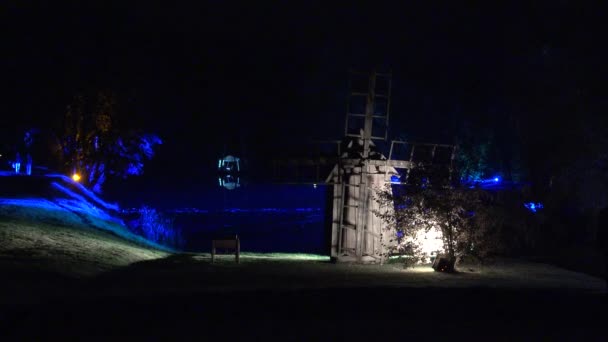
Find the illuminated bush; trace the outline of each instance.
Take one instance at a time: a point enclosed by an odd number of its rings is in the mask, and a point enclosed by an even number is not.
[[[430,262],[433,257],[442,254],[448,258],[452,264],[456,262],[456,258],[472,252],[476,227],[473,219],[477,211],[482,210],[480,191],[459,188],[429,187],[410,186],[401,193],[394,193],[391,187],[378,191],[377,200],[382,207],[389,206],[394,206],[394,211],[382,212],[375,213],[387,223],[387,232],[397,232],[396,240],[397,244],[388,253],[409,255],[408,264],[413,260],[426,263]]]
[[[418,243],[409,239],[399,239],[398,245],[391,245],[387,251],[389,256],[391,257],[387,259],[389,263],[399,263],[406,267],[411,267],[424,262],[423,254]]]
[[[182,247],[184,243],[184,240],[180,230],[175,228],[171,219],[164,216],[154,209],[146,206],[143,206],[139,211],[139,218],[130,225],[134,231],[149,240],[164,245],[174,247]]]
[[[432,262],[432,259],[444,251],[443,234],[437,225],[431,225],[433,224],[421,227],[405,240],[406,245],[407,244],[415,245],[417,253],[414,255],[418,255],[417,261],[421,263],[428,263]]]

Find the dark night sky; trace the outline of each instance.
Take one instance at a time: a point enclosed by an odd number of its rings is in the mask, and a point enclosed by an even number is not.
[[[211,166],[225,145],[244,154],[266,153],[279,142],[306,138],[338,138],[342,135],[349,67],[364,70],[377,66],[393,69],[392,136],[403,135],[416,139],[452,143],[463,120],[475,126],[499,131],[515,121],[526,127],[537,127],[549,121],[558,128],[568,125],[577,106],[590,103],[591,112],[597,112],[607,99],[600,88],[606,34],[599,29],[600,11],[574,1],[548,1],[525,5],[432,6],[421,3],[398,7],[313,4],[298,7],[291,1],[278,6],[252,2],[244,7],[220,1],[196,2],[198,6],[169,4],[159,6],[142,3],[58,6],[54,1],[40,7],[17,1],[1,10],[2,52],[0,66],[4,83],[2,113],[3,133],[29,125],[48,126],[54,117],[61,116],[74,94],[83,89],[109,88],[133,102],[143,127],[159,133],[166,141],[155,161],[149,166],[147,178],[165,173],[167,165],[183,164],[194,155],[190,177]],[[549,132],[534,139],[547,142],[555,137]]]

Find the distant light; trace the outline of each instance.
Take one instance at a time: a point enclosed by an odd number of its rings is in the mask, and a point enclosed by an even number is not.
[[[317,188],[317,184],[315,184],[317,183],[313,184],[313,188],[316,189]]]
[[[539,203],[530,202],[528,203],[524,203],[524,206],[531,211],[531,212],[536,213],[538,210],[543,209],[543,204],[539,202]]]
[[[74,173],[72,176],[72,179],[77,182],[81,179],[81,177],[78,173]]]
[[[495,177],[483,179],[479,178],[472,179],[468,179],[467,181],[463,182],[470,187],[468,188],[475,188],[476,186],[485,187],[493,187],[498,185],[502,182],[501,177],[497,176],[495,176]]]

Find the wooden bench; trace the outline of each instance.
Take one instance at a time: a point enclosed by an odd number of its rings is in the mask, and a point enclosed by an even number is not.
[[[236,263],[240,263],[240,241],[237,234],[234,237],[215,239],[212,240],[212,245],[211,258],[212,264],[215,260],[216,249],[226,249],[235,251],[235,257]]]

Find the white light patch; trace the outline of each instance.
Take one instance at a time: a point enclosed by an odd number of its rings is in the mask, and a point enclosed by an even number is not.
[[[411,240],[420,247],[420,250],[424,258],[425,259],[420,262],[425,263],[430,262],[430,258],[435,256],[440,253],[444,250],[442,235],[441,230],[437,227],[433,227],[427,231],[424,229],[420,229]]]

